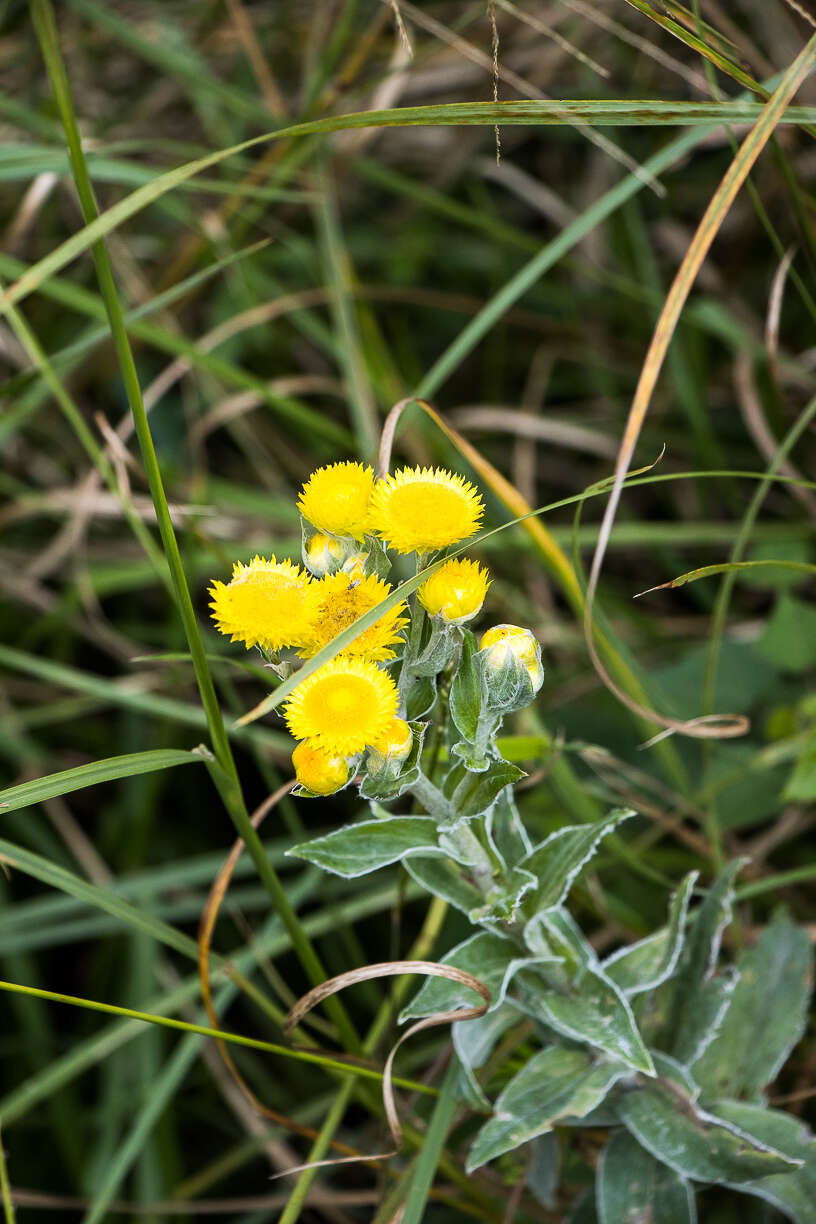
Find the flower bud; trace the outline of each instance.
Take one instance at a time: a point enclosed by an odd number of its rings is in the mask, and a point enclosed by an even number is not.
[[[330,795],[343,787],[349,779],[349,766],[346,758],[329,754],[305,740],[297,744],[292,754],[292,760],[298,783],[307,790],[318,795]]]
[[[319,578],[333,574],[342,567],[348,555],[348,546],[343,540],[323,533],[316,533],[304,542],[302,552],[304,564],[311,574]]]
[[[383,735],[375,745],[369,747],[367,759],[367,771],[374,777],[385,773],[395,776],[399,773],[403,764],[410,754],[413,744],[413,733],[408,723],[395,715]]]
[[[350,575],[353,581],[358,581],[366,576],[366,571],[365,567],[368,559],[368,553],[355,552],[344,561],[341,568],[342,572]]]
[[[487,571],[468,558],[454,559],[447,561],[418,588],[418,599],[429,614],[449,623],[462,624],[474,618],[481,609],[490,583]]]
[[[521,708],[530,703],[541,687],[544,675],[539,644],[530,631],[518,626],[504,624],[492,628],[482,635],[478,656],[491,707],[507,711]]]

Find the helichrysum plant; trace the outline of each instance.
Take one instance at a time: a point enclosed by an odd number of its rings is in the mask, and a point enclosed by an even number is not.
[[[810,938],[780,915],[734,963],[719,967],[721,937],[731,915],[738,862],[728,865],[692,909],[697,873],[685,877],[670,900],[665,927],[601,960],[565,906],[571,885],[605,838],[635,813],[616,809],[597,823],[560,827],[535,845],[524,827],[512,791],[523,772],[502,757],[496,738],[505,718],[532,703],[544,680],[540,646],[526,627],[500,623],[473,633],[491,586],[487,570],[460,552],[482,525],[483,502],[476,488],[461,476],[440,469],[406,468],[378,480],[360,463],[342,462],[315,471],[297,500],[303,523],[302,567],[271,557],[235,565],[231,581],[211,586],[213,619],[221,632],[259,652],[284,677],[368,613],[362,633],[293,688],[282,713],[296,744],[292,757],[300,794],[319,797],[356,785],[372,816],[294,848],[291,853],[348,879],[400,861],[415,881],[468,916],[474,932],[443,959],[486,984],[492,999],[484,1017],[452,1026],[461,1095],[480,1118],[466,1159],[470,1171],[526,1145],[531,1190],[550,1208],[558,1203],[560,1168],[594,1167],[595,1183],[575,1208],[575,1219],[621,1224],[637,1220],[679,1224],[696,1220],[695,1183],[715,1183],[765,1199],[801,1224],[816,1222],[816,1144],[796,1117],[768,1107],[764,1093],[803,1031],[810,993]],[[401,1017],[419,1018],[474,1003],[466,986],[430,977]],[[389,594],[390,553],[413,558],[422,582],[378,616],[370,615]],[[522,1165],[504,1166],[511,1179]]]

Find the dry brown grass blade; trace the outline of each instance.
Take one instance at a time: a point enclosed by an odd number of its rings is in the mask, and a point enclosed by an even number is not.
[[[614,481],[602,522],[589,576],[584,613],[584,632],[588,650],[597,674],[621,702],[641,716],[657,723],[668,731],[677,731],[694,738],[721,738],[742,735],[748,730],[748,719],[730,715],[712,715],[684,722],[666,718],[635,701],[617,685],[601,660],[594,637],[593,608],[602,565],[620,498],[624,478],[629,467],[668,348],[684,305],[702,264],[728,210],[784,111],[816,60],[816,36],[813,36],[783,77],[731,164],[704,215],[670,289],[659,318],[643,365],[618,455]]]
[[[436,1013],[413,1024],[392,1047],[384,1068],[382,1088],[384,1106],[393,1145],[392,1149],[376,1154],[318,1161],[297,1166],[275,1176],[291,1175],[307,1169],[361,1161],[372,1162],[388,1159],[398,1153],[402,1143],[402,1129],[397,1112],[392,1081],[393,1062],[397,1052],[404,1042],[421,1031],[444,1024],[477,1019],[486,1014],[491,1001],[491,992],[480,980],[467,972],[450,965],[421,960],[405,960],[378,963],[345,972],[315,987],[300,999],[290,1011],[284,1022],[284,1034],[288,1036],[308,1012],[324,1000],[351,985],[376,978],[414,974],[441,977],[469,987],[482,998],[483,1004],[469,1008],[462,1008]]]
[[[212,936],[219,912],[244,845],[243,839],[237,839],[212,885],[200,921],[198,937],[198,966],[203,1002],[212,1028],[217,1030],[220,1026],[213,1004],[210,985],[209,962]],[[318,1132],[264,1105],[256,1096],[239,1071],[225,1043],[219,1039],[217,1045],[223,1061],[237,1085],[252,1105],[261,1115],[293,1132],[314,1140],[318,1137]],[[258,808],[250,818],[256,830],[268,814],[296,783],[293,778],[273,792]],[[354,1152],[345,1145],[335,1143],[334,1147],[345,1152]]]

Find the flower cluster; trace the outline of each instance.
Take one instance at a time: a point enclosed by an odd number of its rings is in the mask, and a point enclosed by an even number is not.
[[[256,556],[249,564],[235,563],[230,583],[214,581],[210,588],[212,616],[219,631],[261,651],[267,663],[284,675],[301,660],[311,659],[390,597],[393,589],[382,577],[389,569],[388,548],[401,555],[416,554],[417,571],[432,561],[439,563],[417,590],[412,613],[406,601],[396,599],[339,648],[329,662],[308,673],[292,691],[282,713],[297,744],[292,761],[303,793],[328,795],[348,784],[362,764],[369,777],[394,777],[405,765],[414,750],[414,734],[408,720],[426,713],[412,687],[418,677],[455,667],[463,626],[479,613],[491,581],[485,568],[469,558],[439,556],[440,552],[471,538],[479,529],[485,508],[477,490],[461,476],[438,468],[408,467],[377,481],[371,468],[355,462],[340,462],[316,470],[303,486],[297,502],[303,525],[302,567],[289,560]],[[491,638],[485,645],[516,657],[517,643]]]

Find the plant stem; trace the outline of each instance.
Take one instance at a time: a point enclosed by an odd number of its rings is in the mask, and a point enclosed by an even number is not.
[[[5,1224],[15,1224],[15,1211],[11,1195],[11,1191],[2,1140],[2,1132],[0,1128],[0,1192],[4,1213]]]

